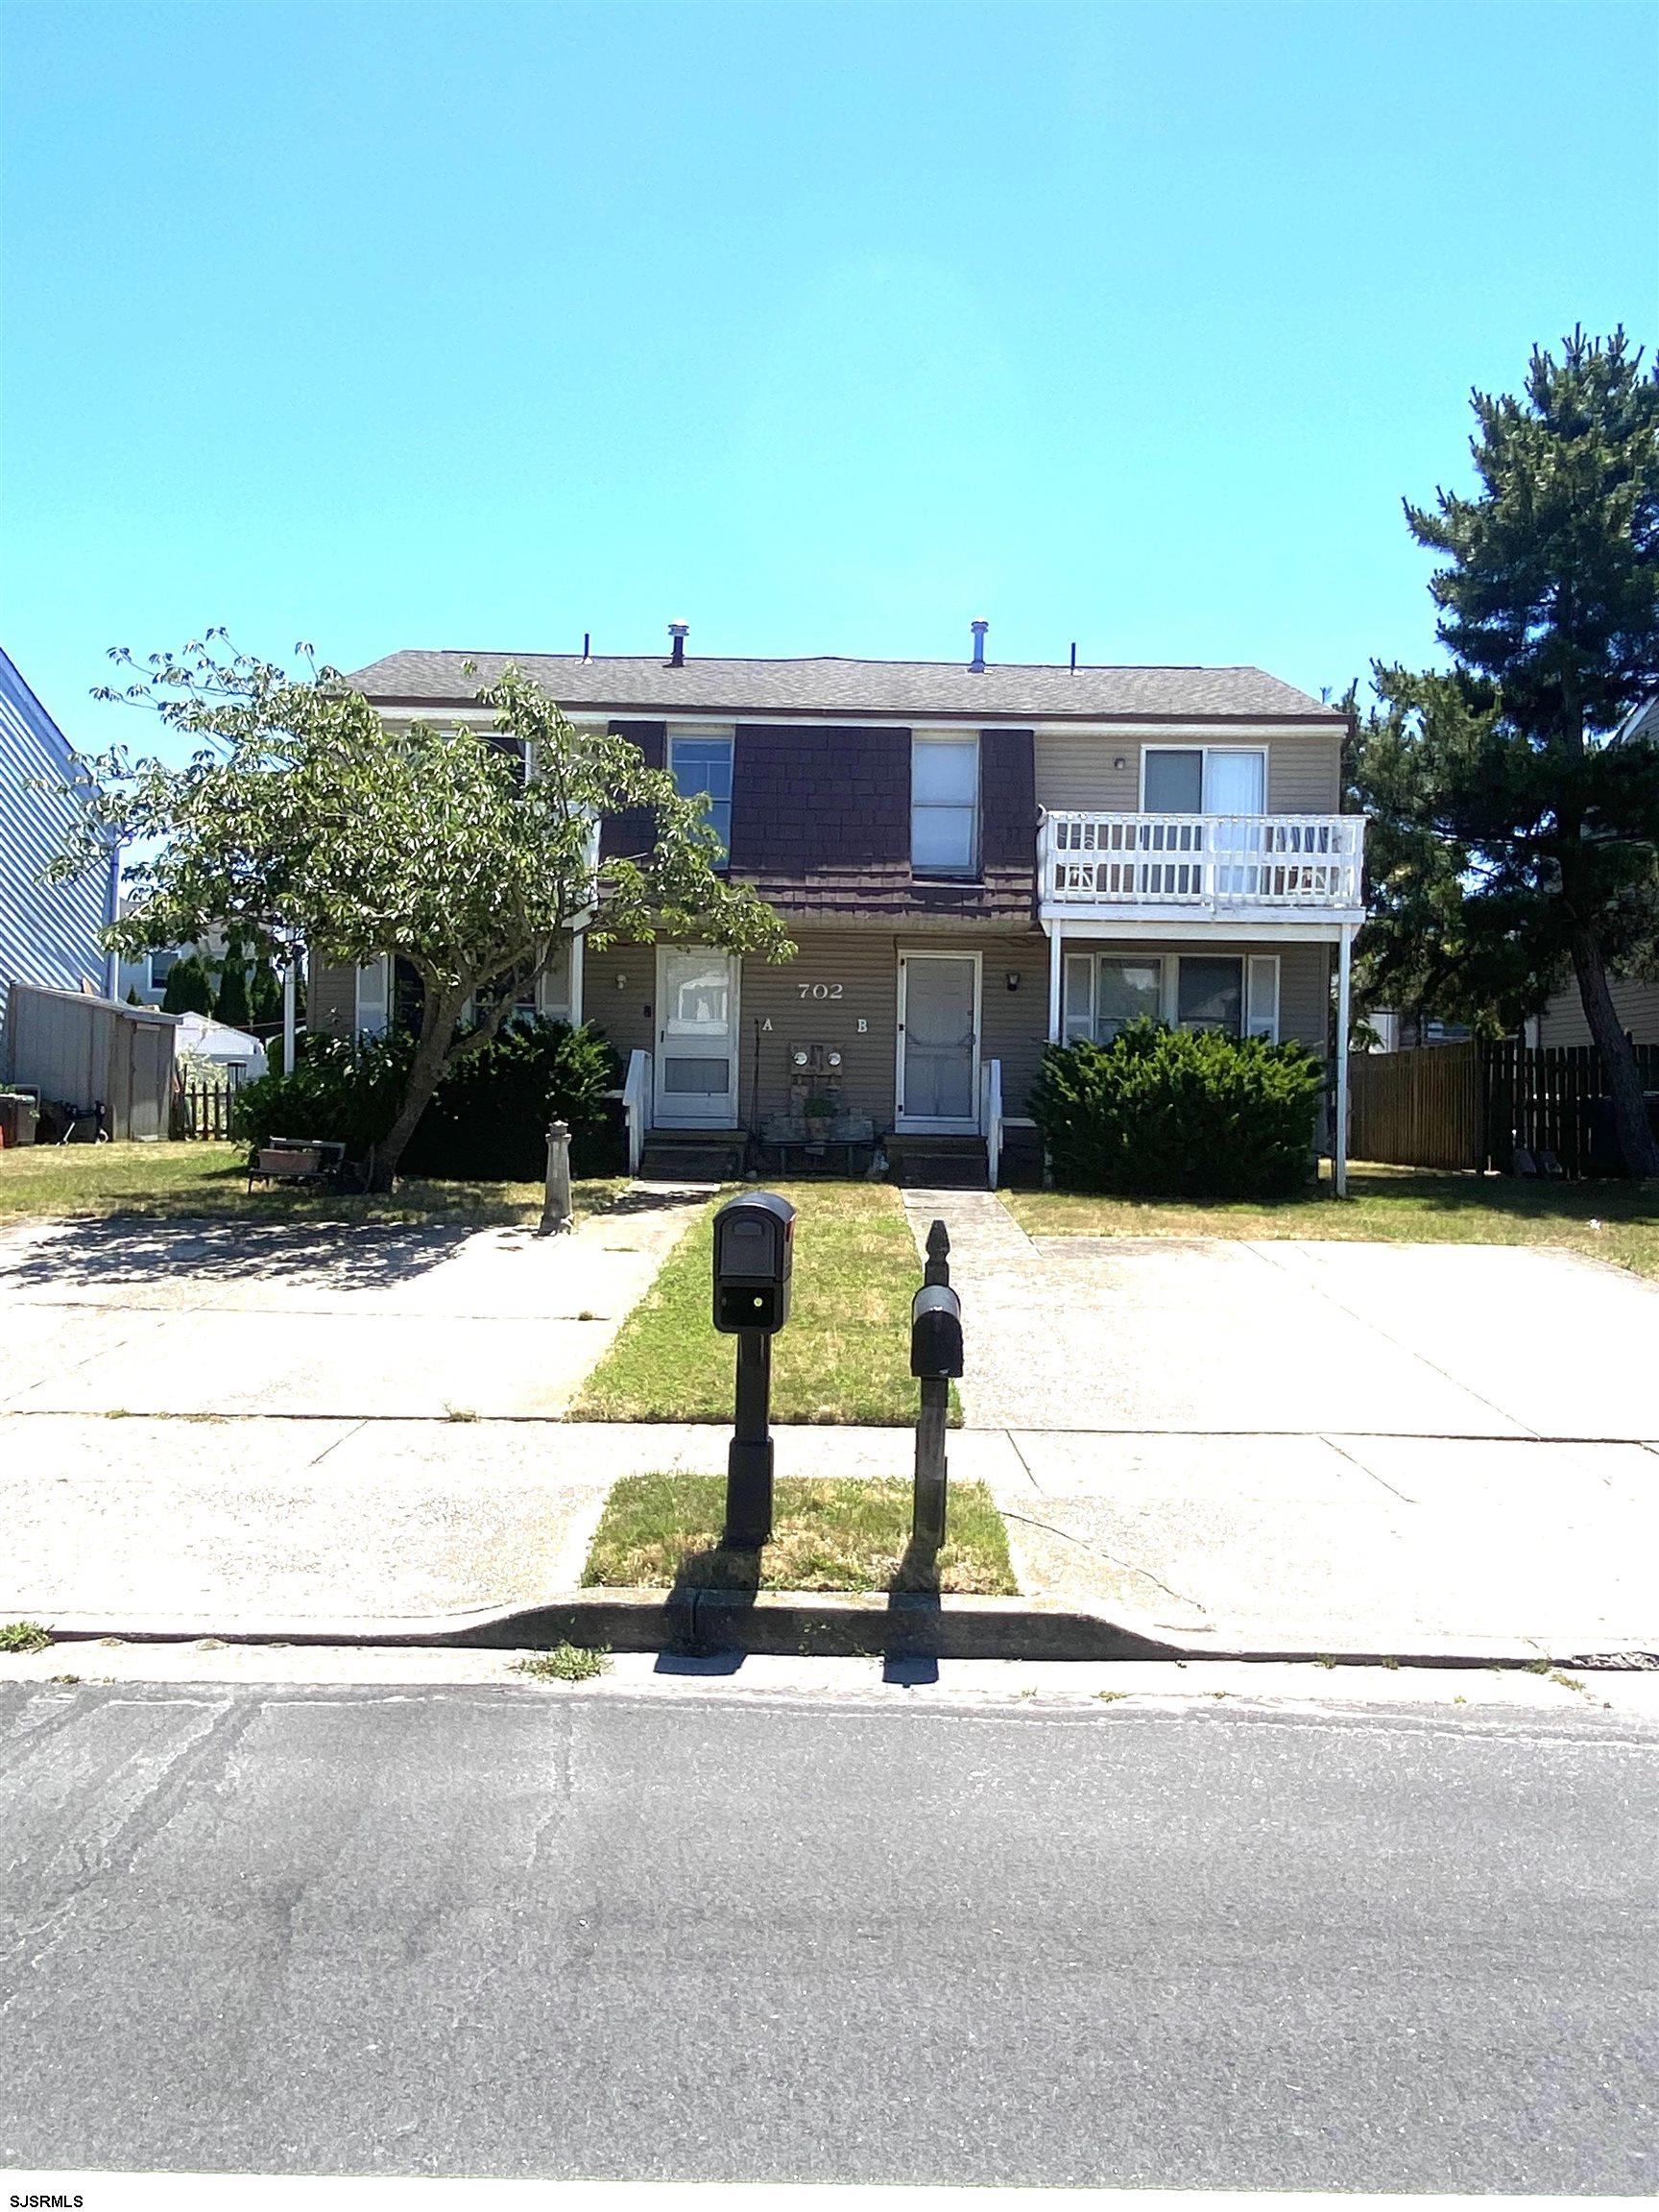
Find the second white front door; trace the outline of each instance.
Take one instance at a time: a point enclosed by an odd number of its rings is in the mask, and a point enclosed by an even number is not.
[[[738,974],[736,958],[710,949],[659,946],[657,959],[654,1122],[657,1126],[731,1129],[736,1126],[737,1103]]]
[[[902,1130],[971,1135],[978,1127],[979,1025],[980,971],[978,957],[972,954],[901,953],[899,968],[898,1127]]]

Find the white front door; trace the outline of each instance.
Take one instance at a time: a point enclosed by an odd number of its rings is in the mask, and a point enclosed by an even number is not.
[[[976,954],[901,953],[899,971],[899,1030],[897,1123],[900,1130],[973,1135],[978,1124],[980,969]]]
[[[738,971],[735,957],[709,949],[659,946],[657,958],[654,1125],[664,1127],[735,1128],[737,1110]]]

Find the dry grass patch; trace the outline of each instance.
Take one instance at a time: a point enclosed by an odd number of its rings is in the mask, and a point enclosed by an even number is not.
[[[909,1304],[923,1268],[900,1195],[891,1187],[859,1183],[805,1183],[772,1186],[796,1206],[792,1316],[773,1344],[773,1419],[782,1423],[901,1425],[915,1419],[918,1388],[909,1372]],[[734,1339],[715,1334],[711,1319],[712,1204],[670,1255],[651,1289],[630,1316],[571,1410],[573,1419],[627,1421],[731,1421],[733,1396]]]
[[[1348,1199],[1334,1203],[1324,1181],[1307,1196],[1273,1204],[1189,1203],[1051,1191],[1002,1192],[1008,1210],[1031,1236],[1337,1240],[1557,1245],[1651,1276],[1659,1276],[1659,1193],[1650,1186],[1611,1181],[1557,1182],[1361,1165],[1350,1168]]]
[[[478,1226],[532,1224],[540,1220],[544,1193],[542,1183],[404,1179],[391,1195],[335,1194],[263,1187],[248,1191],[244,1149],[225,1142],[181,1142],[34,1145],[0,1151],[0,1226],[12,1219],[131,1216],[153,1218],[239,1217],[250,1221],[381,1221],[399,1224],[456,1221]],[[577,1218],[603,1211],[629,1186],[625,1178],[580,1180],[572,1190]]]
[[[781,1478],[775,1484],[773,1541],[757,1556],[721,1548],[726,1482],[720,1476],[654,1474],[622,1479],[611,1490],[582,1575],[589,1586],[734,1588],[851,1592],[935,1588],[952,1594],[1000,1596],[1018,1594],[1002,1518],[983,1484],[950,1483],[948,1540],[929,1572],[907,1556],[911,1528],[911,1484],[901,1479]]]

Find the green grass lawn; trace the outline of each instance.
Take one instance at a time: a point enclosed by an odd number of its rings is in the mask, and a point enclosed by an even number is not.
[[[1350,1167],[1348,1199],[1335,1203],[1322,1182],[1317,1194],[1271,1205],[1140,1200],[1047,1191],[1005,1191],[1002,1200],[1032,1236],[1285,1238],[1562,1245],[1650,1276],[1659,1274],[1659,1199],[1650,1188],[1612,1181],[1551,1182],[1467,1173],[1445,1173],[1364,1164]]]
[[[79,1217],[128,1214],[156,1218],[232,1215],[259,1221],[310,1220],[464,1221],[481,1225],[528,1223],[540,1219],[543,1191],[540,1183],[404,1180],[391,1196],[342,1195],[261,1187],[249,1193],[241,1147],[207,1142],[21,1146],[0,1152],[0,1222],[30,1217]],[[626,1187],[619,1179],[578,1182],[572,1190],[578,1216],[601,1211]]]
[[[915,1419],[918,1387],[909,1373],[909,1304],[921,1279],[921,1262],[897,1190],[879,1184],[826,1182],[778,1186],[796,1206],[792,1317],[773,1344],[773,1417],[782,1423],[899,1425]],[[735,1339],[715,1334],[710,1321],[712,1204],[673,1253],[589,1381],[570,1418],[621,1421],[731,1421]]]
[[[726,1482],[719,1476],[654,1474],[622,1479],[611,1491],[590,1547],[582,1580],[589,1586],[748,1588],[853,1592],[934,1588],[956,1594],[1013,1595],[1017,1593],[1002,1518],[983,1484],[950,1483],[947,1541],[928,1569],[905,1558],[911,1526],[912,1485],[900,1479],[780,1478],[775,1485],[773,1541],[757,1555],[721,1550]]]

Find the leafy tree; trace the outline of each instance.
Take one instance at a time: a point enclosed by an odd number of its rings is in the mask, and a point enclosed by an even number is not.
[[[268,1026],[280,1022],[282,1019],[282,986],[275,969],[266,961],[259,961],[254,966],[249,991],[249,1020],[255,1026]]]
[[[1451,669],[1428,674],[1381,664],[1373,671],[1379,705],[1362,729],[1354,765],[1354,790],[1372,815],[1368,954],[1377,977],[1439,1009],[1511,1026],[1574,976],[1602,1061],[1625,1160],[1635,1174],[1659,1175],[1659,1150],[1648,1128],[1638,1069],[1610,996],[1609,971],[1640,971],[1659,955],[1659,746],[1626,728],[1633,711],[1659,685],[1659,379],[1619,330],[1603,342],[1575,330],[1559,357],[1535,349],[1521,397],[1474,394],[1476,496],[1438,492],[1433,509],[1406,504],[1407,520],[1418,542],[1447,557],[1431,581]]]
[[[220,985],[213,1011],[219,1021],[239,1029],[245,1029],[252,1017],[245,957],[240,938],[233,934],[228,941],[221,970]]]
[[[127,953],[224,928],[258,958],[286,962],[301,945],[326,963],[360,964],[388,954],[405,963],[421,984],[420,1025],[386,1135],[373,1149],[372,1181],[386,1188],[445,1070],[489,1044],[559,952],[567,927],[587,927],[593,944],[694,937],[780,961],[795,950],[779,918],[749,887],[725,880],[719,840],[665,772],[650,769],[629,740],[574,727],[534,682],[512,667],[477,695],[494,713],[495,731],[386,726],[371,704],[302,646],[301,673],[230,650],[218,630],[176,655],[111,654],[133,681],[99,694],[150,708],[197,749],[182,769],[117,754],[97,764],[102,792],[82,835],[156,843],[156,857],[130,870],[136,896],[108,939]],[[596,824],[624,817],[640,824],[640,850],[600,856]],[[475,1029],[459,1026],[472,998],[491,1009]],[[54,864],[65,877],[85,857],[79,844]]]
[[[214,1007],[215,990],[211,970],[201,953],[191,951],[174,960],[168,972],[161,1003],[162,1011],[177,1014],[191,1012],[211,1016]],[[147,946],[134,946],[134,953],[151,949]]]

